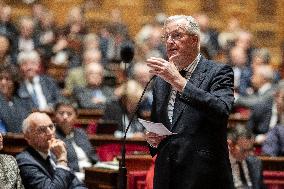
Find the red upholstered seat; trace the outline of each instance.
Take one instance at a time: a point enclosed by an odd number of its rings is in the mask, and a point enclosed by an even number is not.
[[[128,174],[128,189],[137,189],[141,188],[141,184],[144,183],[145,183],[147,171],[130,171]],[[140,186],[139,184],[140,182]]]
[[[116,156],[121,155],[121,145],[119,144],[104,144],[106,145],[102,145],[96,148],[97,153],[101,161],[112,161]],[[126,155],[134,154],[136,152],[143,152],[148,153],[149,150],[147,146],[138,145],[134,144],[126,144]]]
[[[271,171],[265,170],[267,171],[263,171],[264,183],[266,184],[267,188],[268,189],[284,189],[284,171]]]

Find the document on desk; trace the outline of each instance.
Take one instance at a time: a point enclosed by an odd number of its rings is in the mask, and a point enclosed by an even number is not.
[[[144,126],[147,131],[155,133],[159,135],[160,136],[176,134],[177,133],[173,133],[166,128],[162,123],[156,123],[145,120],[138,118],[138,121]]]

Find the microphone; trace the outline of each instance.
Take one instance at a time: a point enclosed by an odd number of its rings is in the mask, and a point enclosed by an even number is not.
[[[128,42],[124,42],[121,46],[120,54],[122,62],[127,63],[131,63],[132,60],[134,56],[134,44],[130,41],[126,41]]]
[[[126,178],[127,172],[125,159],[126,153],[126,139],[127,133],[129,129],[131,124],[133,121],[135,116],[138,112],[141,105],[142,100],[145,93],[148,87],[152,80],[156,78],[156,75],[155,75],[151,77],[151,78],[147,83],[141,95],[137,104],[134,112],[131,116],[130,120],[125,130],[124,136],[123,139],[122,147],[121,152],[121,160],[119,164],[119,181],[118,188],[121,189],[126,189],[127,184],[127,176]]]

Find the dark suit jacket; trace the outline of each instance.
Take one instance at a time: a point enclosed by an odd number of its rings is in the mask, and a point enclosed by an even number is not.
[[[73,139],[76,144],[85,152],[90,161],[94,164],[98,161],[98,158],[91,144],[85,131],[84,130],[79,128],[75,128],[74,131],[74,137]],[[57,137],[65,142],[67,150],[68,166],[69,167],[74,171],[79,172],[78,159],[75,151],[71,142],[73,141],[71,140],[66,138],[63,132],[58,128],[57,127],[56,132]]]
[[[75,87],[73,91],[73,94],[78,103],[81,108],[92,108],[105,109],[106,104],[107,103],[112,99],[113,94],[113,90],[109,87],[102,87],[101,90],[102,94],[106,97],[106,103],[102,103],[104,104],[96,104],[92,102],[93,94],[93,89],[88,87]]]
[[[9,102],[5,99],[3,95],[0,93],[0,118],[4,123],[6,127],[7,132],[9,132],[18,133],[22,131],[22,122],[31,111],[31,105],[28,99],[25,98],[21,99],[16,95],[13,96],[12,101],[13,105],[9,107]]]
[[[272,112],[273,98],[270,98],[267,100],[257,104],[254,106],[253,107],[251,111],[251,115],[248,122],[248,128],[255,134],[264,134],[268,132],[271,118],[272,114]]]
[[[170,96],[171,86],[159,77],[156,78],[153,92],[154,98],[152,112],[152,121],[162,123],[173,132],[178,134],[169,136],[160,143],[157,149],[149,148],[152,155],[158,154],[155,164],[154,189],[206,189],[210,188],[223,189],[228,189],[233,188],[232,176],[228,153],[226,134],[227,121],[234,101],[233,90],[233,72],[230,66],[222,64],[217,64],[202,57],[200,61],[188,82],[182,94],[178,94],[175,102],[177,106],[174,110],[173,123],[170,123],[168,116],[167,108]]]
[[[47,101],[47,104],[52,107],[57,103],[63,98],[60,93],[59,87],[54,79],[46,75],[40,75],[40,83],[42,88],[43,94],[45,97]],[[22,98],[29,98],[30,100],[30,102],[33,106],[33,108],[38,108],[34,102],[33,102],[31,97],[28,91],[24,82],[22,82],[18,91],[19,96]]]
[[[57,168],[52,176],[48,171],[47,165],[46,165],[45,161],[39,153],[29,146],[27,149],[16,156],[17,163],[20,169],[20,174],[25,187],[25,188],[36,189],[75,189],[73,188],[80,189],[86,189],[84,186],[76,177],[71,171],[66,170],[62,168]]]
[[[262,146],[262,153],[266,155],[273,156],[284,156],[284,126],[280,124],[278,125],[277,125],[267,133],[267,137]]]
[[[254,156],[249,156],[246,160],[247,165],[253,188],[254,189],[264,189],[266,188],[263,182],[262,165],[262,164],[261,160]]]

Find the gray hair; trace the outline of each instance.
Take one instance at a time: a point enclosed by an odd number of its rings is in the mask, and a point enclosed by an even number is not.
[[[185,28],[188,33],[197,35],[199,39],[200,37],[200,28],[198,23],[192,16],[180,15],[173,15],[175,16],[171,16],[166,19],[164,25],[164,29],[167,25],[167,24],[173,21],[181,20],[183,19],[187,21],[185,26],[184,24],[184,26],[180,25],[180,27]]]
[[[264,62],[264,64],[269,64],[270,60],[270,53],[268,49],[266,48],[260,48],[262,49],[258,49],[254,50],[252,55],[253,57],[257,57],[261,58]]]
[[[25,134],[29,132],[30,130],[30,123],[29,118],[28,120],[27,118],[23,120],[22,125],[22,132]]]
[[[256,68],[259,74],[261,74],[262,77],[268,81],[271,81],[269,82],[273,81],[274,73],[273,68],[271,66],[267,65],[260,65]]]
[[[21,51],[18,56],[17,61],[19,65],[20,65],[25,62],[27,61],[36,60],[38,62],[40,61],[40,57],[37,51],[33,50],[29,51]]]

